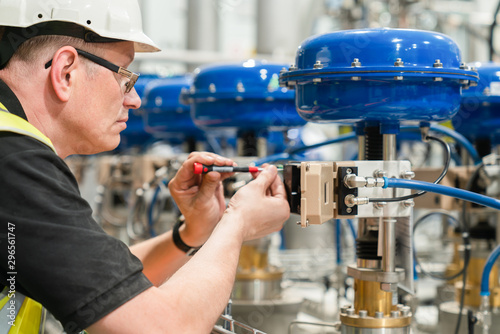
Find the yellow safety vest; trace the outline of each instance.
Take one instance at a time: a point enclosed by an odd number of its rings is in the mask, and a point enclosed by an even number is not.
[[[0,332],[11,334],[39,334],[44,332],[45,324],[46,311],[41,304],[27,297],[16,291],[10,291],[7,286],[0,294]],[[55,149],[50,140],[31,124],[22,118],[14,114],[10,114],[3,104],[0,102],[0,131],[5,131],[12,132],[32,137],[47,145],[55,152]]]
[[[50,147],[55,153],[56,151],[52,143],[48,137],[47,137],[40,131],[24,119],[16,115],[9,113],[5,106],[0,102],[0,131],[5,131],[12,132],[20,134],[31,137],[38,140],[43,143]]]

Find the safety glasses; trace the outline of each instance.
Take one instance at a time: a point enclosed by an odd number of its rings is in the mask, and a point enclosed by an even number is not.
[[[114,64],[104,59],[92,54],[82,50],[75,49],[78,54],[99,65],[104,67],[120,75],[129,79],[129,80],[125,85],[125,93],[129,93],[134,86],[139,76],[139,74],[130,71],[124,68]],[[52,63],[52,59],[45,64],[45,68],[48,69]]]

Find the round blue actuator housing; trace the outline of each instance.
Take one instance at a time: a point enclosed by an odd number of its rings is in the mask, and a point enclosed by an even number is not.
[[[191,105],[191,113],[194,123],[199,127],[204,129],[211,128],[219,128],[243,130],[260,130],[264,129],[273,130],[290,128],[304,125],[305,121],[297,114],[294,101],[295,92],[285,87],[279,87],[279,74],[284,65],[251,59],[245,62],[226,64],[215,64],[203,67],[196,71],[193,83],[189,91],[183,94],[183,100]]]
[[[474,141],[478,140],[487,139],[491,140],[494,145],[500,144],[500,64],[491,62],[482,63],[478,62],[468,64],[477,69],[480,78],[478,85],[462,92],[462,98],[459,112],[453,117],[452,122],[455,129],[470,140]]]
[[[142,102],[143,110],[143,118],[146,131],[159,138],[172,139],[172,138],[179,139],[190,137],[198,139],[204,138],[204,132],[195,126],[190,114],[190,106],[181,103],[180,98],[181,92],[188,89],[192,83],[192,75],[185,75],[183,76],[167,77],[152,81],[146,86]]]
[[[315,36],[305,40],[298,48],[295,64],[280,73],[280,85],[296,89],[296,106],[299,113],[306,120],[316,122],[329,122],[352,123],[362,121],[397,122],[404,121],[442,121],[450,118],[459,110],[461,89],[475,84],[478,80],[478,74],[461,61],[460,51],[456,43],[447,36],[439,33],[415,30],[380,28],[341,31]]]

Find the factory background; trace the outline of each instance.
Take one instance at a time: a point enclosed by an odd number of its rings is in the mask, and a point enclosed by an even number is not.
[[[166,186],[191,150],[209,150],[232,158],[242,166],[271,162],[284,167],[282,176],[287,186],[292,214],[281,233],[244,245],[231,301],[215,328],[213,333],[332,333],[355,334],[462,333],[497,333],[500,325],[498,268],[493,266],[490,282],[491,299],[484,298],[481,273],[500,240],[497,209],[469,204],[449,196],[429,194],[414,199],[408,190],[377,189],[384,176],[433,182],[441,175],[443,186],[472,190],[492,198],[500,198],[497,130],[500,63],[485,65],[500,58],[500,31],[495,23],[500,3],[490,0],[439,1],[397,0],[141,0],[144,31],[163,50],[158,53],[137,55],[130,69],[141,74],[136,87],[144,105],[131,112],[127,130],[122,133],[122,144],[115,151],[90,157],[71,157],[67,160],[79,180],[83,195],[95,210],[95,217],[105,230],[130,245],[168,230],[181,218]],[[400,28],[427,31],[422,35],[390,31],[406,45],[422,45],[437,32],[448,36],[445,42],[461,51],[450,48],[448,58],[436,59],[432,49],[418,57],[429,62],[410,64],[422,70],[415,78],[404,71],[409,64],[383,37],[358,49],[346,66],[354,71],[347,79],[327,71],[338,71],[305,59],[308,51],[319,52],[307,43],[299,65],[298,49],[304,41],[329,36],[323,47],[334,49],[336,43],[349,43],[356,37],[347,31],[358,29],[369,35],[376,28]],[[238,174],[225,184],[227,199],[251,179],[248,175]],[[385,59],[389,67],[402,68],[400,74],[385,76],[382,65],[372,66],[368,59]],[[380,77],[381,86],[373,88],[363,65]],[[380,91],[395,100],[378,109]],[[471,241],[461,235],[462,220],[468,221]],[[319,70],[319,76],[310,81],[306,76],[308,70]],[[318,182],[318,189],[305,191],[306,182]],[[321,205],[303,205],[316,195]],[[338,97],[334,84],[347,87]],[[388,204],[376,197],[395,197]],[[471,271],[465,278],[460,274],[463,267]],[[339,107],[342,96],[350,100]],[[468,113],[470,104],[474,106],[474,116]],[[428,141],[429,132],[439,139]],[[375,115],[368,121],[364,113]],[[364,106],[355,105],[359,98]]]

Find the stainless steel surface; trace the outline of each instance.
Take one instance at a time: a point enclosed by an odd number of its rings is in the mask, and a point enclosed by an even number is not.
[[[384,239],[382,259],[382,269],[386,272],[393,272],[396,270],[395,259],[396,245],[395,228],[395,224],[396,220],[392,219],[383,219],[383,231]]]
[[[459,310],[459,304],[454,301],[450,302],[446,302],[439,305],[439,314],[438,333],[455,333],[455,328],[458,320]],[[496,333],[500,327],[500,315],[498,309],[494,309],[492,313],[492,324],[490,328],[490,333]],[[459,334],[469,334],[468,328],[467,309],[469,308],[464,308],[462,311],[461,323],[460,327]],[[476,324],[474,327],[475,333],[482,333],[481,331],[482,329],[480,325]],[[478,311],[475,308],[474,311]]]
[[[288,325],[294,320],[296,319],[304,299],[294,296],[286,296],[283,298],[274,300],[258,302],[233,301],[232,310],[234,320],[241,322],[270,334],[287,334]]]
[[[271,300],[280,297],[282,291],[281,286],[281,280],[267,280],[255,279],[253,280],[236,280],[233,289],[232,294],[233,302],[240,301],[255,301],[255,302],[267,300]]]
[[[241,331],[237,331],[237,329],[241,329],[245,330],[245,333],[260,334],[267,334],[264,332],[256,329],[243,323],[236,321],[231,317],[229,316],[221,315],[219,321],[225,323],[229,324],[229,329],[224,328],[219,325],[215,325],[211,333],[229,334],[234,333],[241,333]]]
[[[383,160],[389,161],[394,160],[396,160],[396,151],[397,153],[396,146],[396,135],[394,134],[383,134]]]
[[[385,272],[381,270],[367,269],[354,267],[352,266],[348,266],[348,275],[354,278],[361,279],[367,281],[372,281],[388,283],[396,283],[401,282],[403,279],[404,281],[405,273],[404,269],[400,268],[395,268],[395,272]]]

